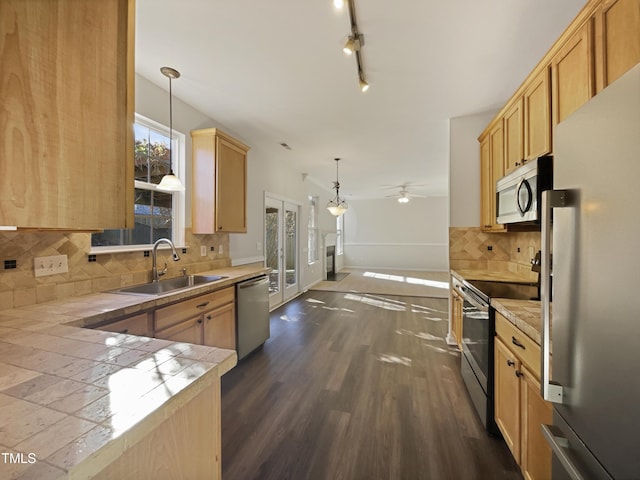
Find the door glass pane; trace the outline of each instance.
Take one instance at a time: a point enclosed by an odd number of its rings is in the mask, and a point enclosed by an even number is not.
[[[286,273],[285,279],[287,288],[288,286],[296,285],[297,269],[297,250],[297,239],[296,235],[297,229],[296,225],[297,219],[297,213],[294,211],[286,210],[285,217],[285,233]]]
[[[266,207],[265,214],[265,245],[266,267],[271,268],[269,287],[269,292],[273,294],[280,291],[279,251],[278,240],[279,220],[279,209],[271,207]]]

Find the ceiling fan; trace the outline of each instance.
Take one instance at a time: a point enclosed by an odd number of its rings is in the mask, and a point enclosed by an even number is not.
[[[397,198],[398,203],[408,203],[411,198],[424,198],[427,196],[411,193],[406,189],[411,185],[408,183],[404,183],[404,184],[387,187],[384,188],[400,188],[399,193],[391,195],[387,195],[386,198]],[[425,184],[418,184],[410,186],[414,187],[418,186],[422,186]]]

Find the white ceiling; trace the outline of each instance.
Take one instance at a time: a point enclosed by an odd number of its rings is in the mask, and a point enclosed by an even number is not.
[[[371,87],[365,94],[359,91],[355,58],[341,52],[350,28],[347,10],[336,11],[331,0],[137,0],[136,72],[167,90],[169,81],[159,73],[160,66],[172,66],[181,72],[181,78],[173,83],[173,95],[226,126],[248,144],[270,156],[282,158],[320,184],[331,188],[335,175],[334,157],[341,157],[340,168],[341,192],[349,198],[376,198],[396,192],[381,187],[409,182],[425,185],[409,189],[413,194],[442,195],[448,191],[448,119],[481,112],[502,106],[586,2],[582,0],[406,0],[395,2],[380,0],[355,0],[358,28],[366,36],[362,54],[365,75]],[[292,151],[280,147],[281,141],[291,145]]]

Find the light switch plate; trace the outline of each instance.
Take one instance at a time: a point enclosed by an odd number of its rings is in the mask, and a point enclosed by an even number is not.
[[[56,255],[58,256],[35,257],[34,260],[34,268],[35,276],[38,277],[66,273],[68,272],[68,259],[67,255]]]
[[[223,245],[219,245],[218,252],[219,254],[223,254],[224,250],[223,249]]]
[[[204,257],[207,255],[207,249],[205,245],[202,245],[200,248],[200,254],[203,258]]]

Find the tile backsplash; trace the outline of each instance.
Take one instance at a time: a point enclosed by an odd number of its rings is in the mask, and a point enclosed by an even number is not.
[[[482,232],[479,227],[449,227],[449,253],[450,269],[478,269],[500,271],[508,271],[526,274],[531,273],[531,260],[540,248],[541,241],[540,232],[523,232],[489,233]]]
[[[76,296],[150,281],[152,260],[141,251],[95,255],[95,261],[89,261],[89,255],[91,238],[89,233],[25,232],[0,232],[0,283],[0,310]],[[188,246],[187,253],[180,252],[181,261],[173,262],[167,250],[158,250],[158,264],[160,268],[167,262],[167,278],[180,275],[184,267],[190,274],[230,266],[228,234],[194,235],[187,228],[184,241]],[[34,270],[34,257],[68,255],[68,273],[35,278]],[[201,246],[206,246],[207,256],[201,256]],[[223,246],[223,254],[218,253],[219,245]]]

